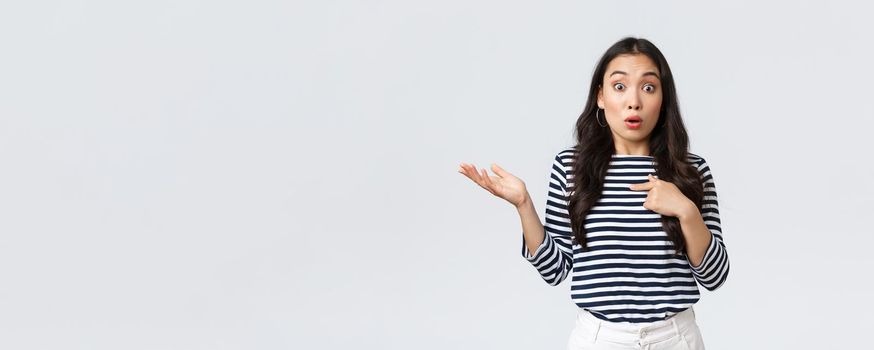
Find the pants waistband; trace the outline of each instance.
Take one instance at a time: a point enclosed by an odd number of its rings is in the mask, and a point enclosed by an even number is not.
[[[696,321],[693,307],[691,307],[666,319],[648,323],[641,324],[610,322],[599,319],[583,308],[579,309],[577,321],[582,323],[581,326],[591,332],[592,339],[601,338],[616,342],[625,343],[635,343],[639,344],[652,343],[665,340],[680,334],[694,325]]]

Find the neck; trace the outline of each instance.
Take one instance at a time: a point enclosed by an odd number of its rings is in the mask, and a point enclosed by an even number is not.
[[[615,154],[620,155],[630,155],[651,156],[650,151],[648,145],[634,146],[626,146],[616,145],[615,150]]]

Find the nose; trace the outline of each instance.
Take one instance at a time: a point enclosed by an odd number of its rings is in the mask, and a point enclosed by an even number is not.
[[[628,102],[627,109],[632,110],[639,110],[641,107],[641,103],[638,92],[634,92],[627,95],[628,97]]]

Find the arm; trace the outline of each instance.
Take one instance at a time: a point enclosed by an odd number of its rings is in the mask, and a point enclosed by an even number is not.
[[[560,152],[554,159],[551,172],[545,215],[546,224],[541,224],[529,195],[517,208],[522,222],[523,232],[522,256],[535,267],[545,282],[553,286],[557,285],[567,277],[572,265],[572,235],[567,208],[567,183],[566,170]]]
[[[695,208],[679,218],[682,230],[687,243],[687,256],[692,273],[696,280],[709,291],[713,291],[723,285],[728,275],[729,269],[729,261],[726,247],[723,241],[715,183],[709,167],[703,157],[697,166],[704,183],[704,190],[703,207],[700,212]]]

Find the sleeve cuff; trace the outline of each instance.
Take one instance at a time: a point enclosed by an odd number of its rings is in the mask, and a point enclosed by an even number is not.
[[[711,265],[711,261],[714,257],[716,252],[717,239],[711,232],[711,239],[709,244],[706,250],[704,256],[700,265],[696,267],[691,264],[691,260],[689,263],[689,266],[696,275],[703,276],[707,266]]]
[[[548,249],[549,244],[551,240],[548,233],[544,232],[544,240],[536,250],[533,255],[529,254],[523,232],[522,245],[522,254],[525,259],[532,263],[540,259]]]

